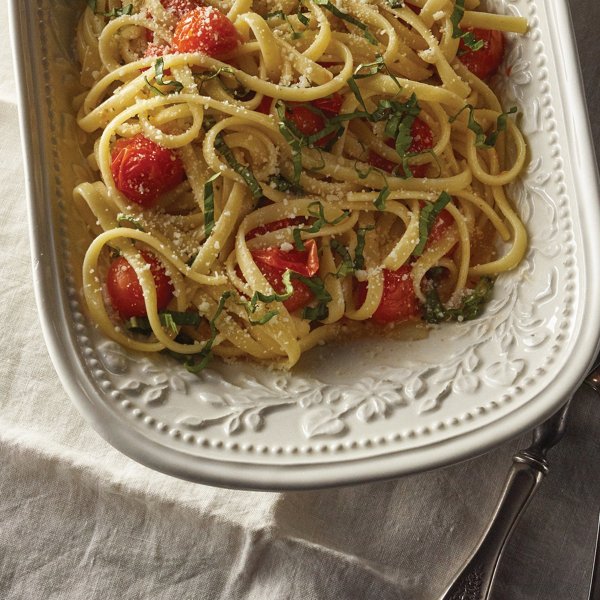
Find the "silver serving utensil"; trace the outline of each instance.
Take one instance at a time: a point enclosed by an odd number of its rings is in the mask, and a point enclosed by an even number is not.
[[[549,471],[546,455],[549,449],[558,443],[564,434],[568,409],[570,404],[570,399],[561,409],[546,421],[534,429],[532,442],[530,446],[514,455],[511,469],[501,497],[489,526],[470,557],[439,600],[488,600],[502,551],[519,518],[524,511],[543,478]],[[600,394],[600,360],[597,361],[585,382]],[[597,600],[593,595],[590,599]]]

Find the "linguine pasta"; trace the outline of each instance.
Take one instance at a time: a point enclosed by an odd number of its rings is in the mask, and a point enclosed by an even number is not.
[[[88,225],[93,237],[83,262],[83,291],[92,318],[105,334],[127,348],[147,352],[168,351],[184,359],[191,370],[203,369],[213,354],[226,358],[247,357],[276,367],[291,368],[305,350],[349,332],[394,328],[398,322],[417,324],[473,318],[481,313],[496,275],[516,267],[526,251],[527,234],[506,193],[506,186],[517,178],[527,158],[523,136],[488,84],[465,65],[487,48],[470,29],[525,33],[524,19],[476,11],[477,0],[411,0],[411,5],[387,0],[243,0],[203,3],[192,0],[97,0],[86,7],[76,32],[82,82],[88,90],[79,102],[78,124],[88,134],[89,163],[98,177],[75,188],[74,197],[89,209]],[[132,274],[142,293],[142,310],[137,314],[114,299],[119,273]],[[190,30],[206,26],[198,50],[189,51]],[[498,239],[506,250],[497,255]]]

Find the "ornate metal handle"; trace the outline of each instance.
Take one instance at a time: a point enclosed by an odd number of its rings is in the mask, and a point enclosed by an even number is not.
[[[491,588],[501,554],[507,540],[542,479],[548,471],[546,456],[548,450],[558,443],[564,434],[567,414],[570,402],[567,402],[558,412],[545,422],[534,429],[532,444],[527,448],[517,453],[513,458],[513,464],[501,498],[489,526],[471,556],[439,600],[488,600]],[[585,381],[591,388],[600,394],[600,359],[597,360]]]

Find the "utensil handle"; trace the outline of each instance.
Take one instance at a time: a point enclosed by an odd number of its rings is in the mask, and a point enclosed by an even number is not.
[[[545,473],[544,469],[540,469],[537,462],[530,462],[523,459],[517,459],[518,454],[511,469],[501,498],[491,522],[478,547],[462,568],[456,580],[448,588],[440,600],[486,600],[488,596],[501,553],[507,540],[520,516],[533,495]]]

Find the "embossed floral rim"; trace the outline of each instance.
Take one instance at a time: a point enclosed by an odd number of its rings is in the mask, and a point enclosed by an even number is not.
[[[423,427],[357,439],[317,441],[305,445],[249,444],[197,435],[167,426],[168,445],[154,435],[158,421],[114,390],[114,403],[106,399],[111,381],[91,378],[90,363],[71,323],[78,302],[70,298],[61,265],[57,237],[64,237],[64,223],[59,222],[60,232],[47,226],[53,222],[50,176],[45,163],[60,160],[55,147],[45,141],[48,130],[52,136],[56,127],[41,101],[53,92],[44,75],[51,66],[38,44],[45,31],[36,7],[12,0],[11,14],[16,72],[20,75],[21,121],[26,160],[35,291],[46,341],[61,381],[79,409],[110,443],[143,464],[176,476],[206,483],[256,489],[314,488],[387,478],[448,464],[485,451],[546,417],[564,401],[583,377],[596,351],[600,325],[600,309],[583,315],[580,306],[600,307],[600,284],[594,274],[600,273],[598,235],[600,220],[597,203],[590,203],[580,215],[581,231],[567,228],[553,233],[562,235],[562,247],[568,250],[576,239],[586,264],[577,264],[572,255],[548,254],[550,260],[564,260],[571,278],[565,278],[571,300],[561,308],[567,334],[559,332],[552,338],[553,350],[563,344],[561,361],[545,360],[542,388],[533,393],[525,386],[513,386],[511,393],[493,396],[466,415],[464,422],[454,416]],[[554,107],[548,92],[538,107],[541,117],[552,123],[556,114],[570,114],[565,139],[559,141],[556,126],[547,127],[555,169],[561,171],[566,156],[574,175],[574,189],[567,189],[563,180],[556,179],[556,188],[560,196],[556,208],[562,221],[581,206],[569,205],[569,198],[598,198],[598,187],[578,69],[566,1],[544,3],[544,23],[542,27],[534,0],[519,0],[529,11],[532,41],[541,47],[542,30],[548,34],[558,83],[551,89],[560,99]],[[507,369],[494,363],[487,367],[500,382],[523,368],[517,357]],[[536,330],[536,320],[528,314],[520,324],[534,350],[542,334]],[[512,59],[513,82],[526,84],[530,75],[517,52]],[[530,167],[530,175],[543,192],[546,174],[538,173],[535,160]],[[487,422],[485,416],[512,402],[519,407]],[[472,378],[463,375],[460,389],[466,394],[475,385]],[[547,70],[547,59],[540,50],[535,67],[540,72]],[[313,419],[311,432],[336,434]],[[510,350],[510,336],[498,337],[501,352]],[[456,366],[468,373],[470,357],[461,357]],[[364,421],[377,409],[359,405]],[[518,87],[506,92],[522,102]],[[477,417],[477,427],[465,428],[465,423]],[[417,447],[405,443],[418,437]],[[188,419],[191,430],[200,425]],[[579,293],[577,304],[572,299],[576,289]],[[145,428],[139,425],[140,419],[147,419]],[[535,299],[544,302],[543,291]],[[550,240],[542,240],[547,251]]]

